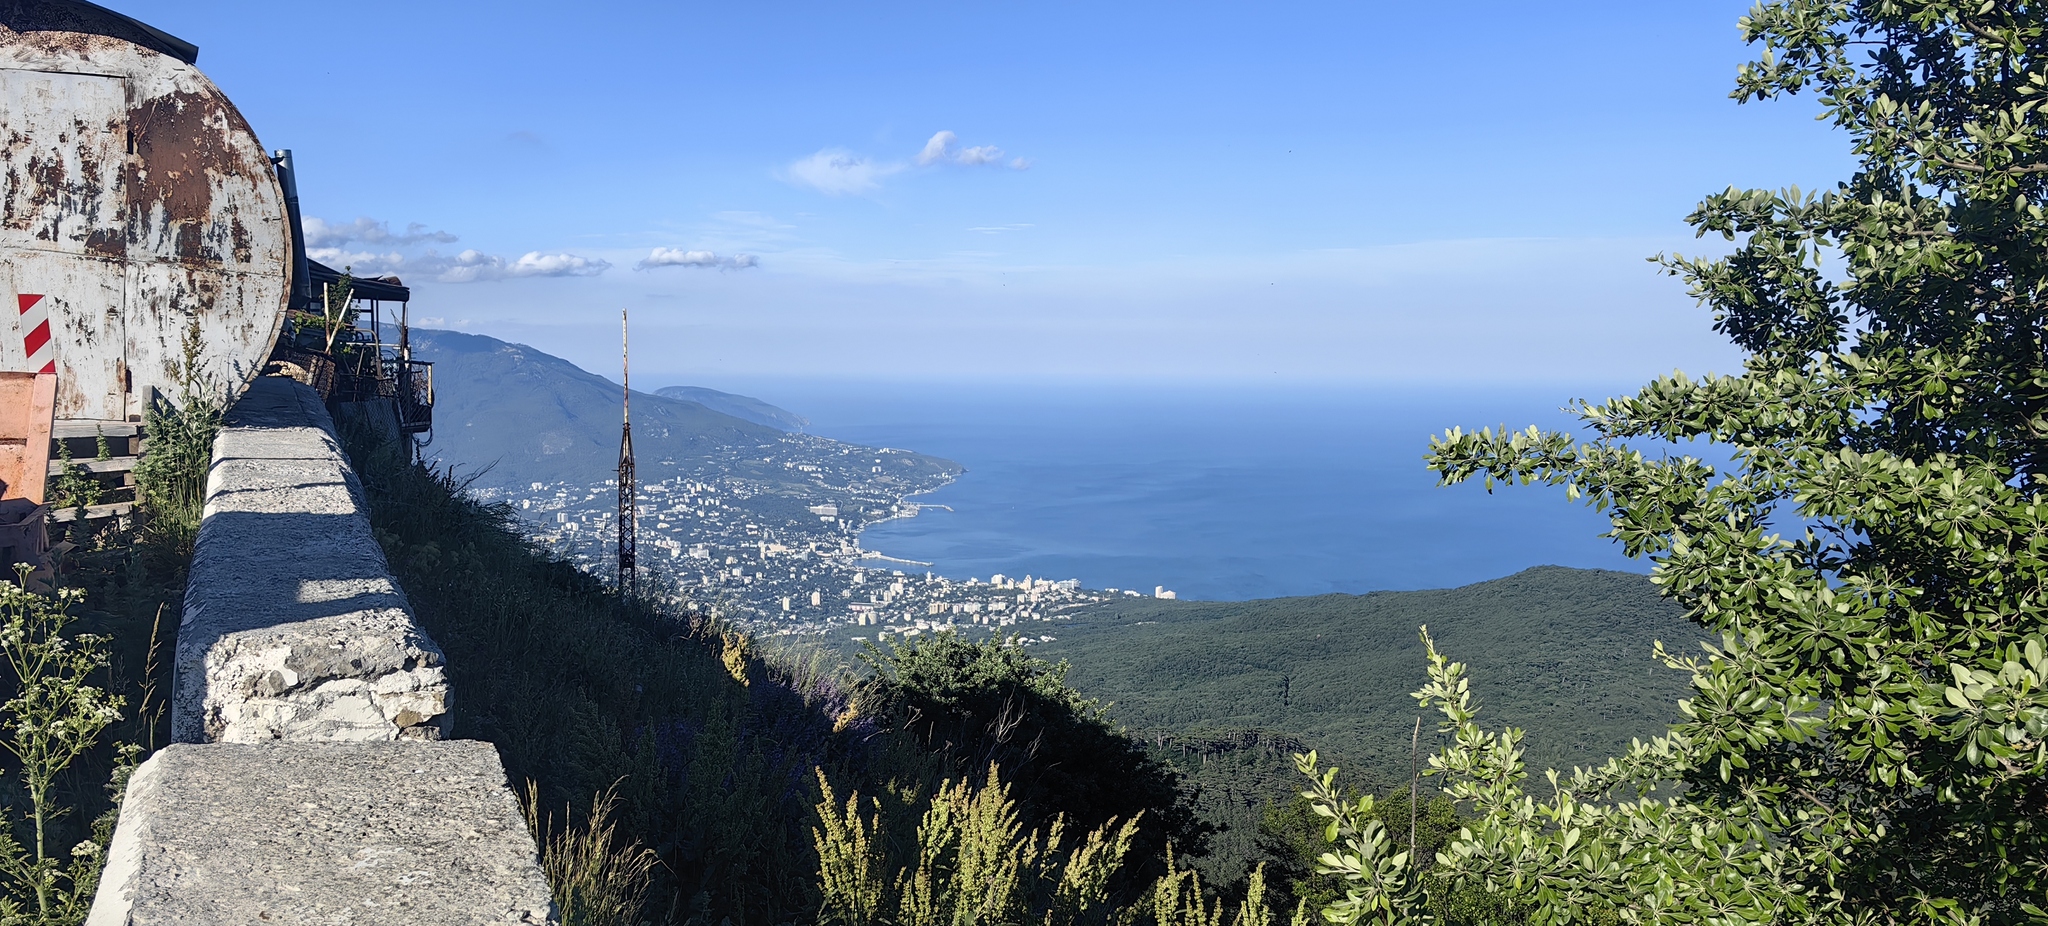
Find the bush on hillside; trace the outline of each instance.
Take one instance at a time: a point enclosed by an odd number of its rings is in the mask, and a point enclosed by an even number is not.
[[[1090,831],[1114,820],[1140,820],[1134,848],[1148,879],[1161,873],[1168,844],[1183,856],[1203,853],[1212,828],[1199,820],[1177,774],[1114,724],[1103,707],[1065,684],[1066,666],[1031,657],[1012,641],[973,641],[953,633],[940,633],[885,647],[871,646],[861,658],[873,671],[856,692],[858,712],[883,730],[910,734],[923,748],[941,756],[956,780],[993,765],[1000,768],[1035,826],[1062,814],[1075,827]]]
[[[1513,902],[1514,892],[1492,892],[1470,885],[1454,885],[1436,866],[1436,855],[1450,844],[1467,821],[1451,798],[1424,791],[1411,810],[1410,791],[1404,788],[1377,795],[1366,814],[1381,825],[1392,850],[1413,853],[1430,921],[1445,926],[1484,926],[1524,922],[1527,914]],[[1277,909],[1290,909],[1297,905],[1319,912],[1344,898],[1344,878],[1319,871],[1317,861],[1329,848],[1329,828],[1334,818],[1318,813],[1310,796],[1297,794],[1295,800],[1267,805],[1259,824],[1257,842]],[[1587,917],[1594,924],[1615,922],[1612,915]]]

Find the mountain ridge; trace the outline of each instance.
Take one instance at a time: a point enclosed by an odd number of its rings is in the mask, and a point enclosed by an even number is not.
[[[655,394],[672,399],[694,402],[719,413],[788,432],[802,432],[810,423],[802,416],[755,398],[698,386],[673,385],[655,389]]]
[[[513,488],[536,482],[594,484],[612,477],[619,454],[621,385],[536,348],[477,334],[414,327],[410,334],[414,355],[434,362],[436,386],[435,429],[423,455],[430,461],[469,468],[480,488]],[[753,450],[795,446],[850,448],[854,445],[798,434],[722,412],[696,401],[635,390],[631,393],[636,457],[645,476],[655,466],[671,472],[738,473],[772,482],[793,481],[783,467],[750,455]],[[958,472],[956,463],[914,453],[919,471]],[[754,400],[762,409],[791,414]]]

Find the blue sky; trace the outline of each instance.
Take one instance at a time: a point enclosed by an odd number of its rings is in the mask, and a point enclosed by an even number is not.
[[[267,146],[293,148],[323,255],[400,273],[415,288],[415,315],[537,346],[609,373],[620,306],[635,312],[637,381],[718,383],[780,376],[1024,380],[1100,379],[1514,383],[1633,381],[1673,369],[1728,369],[1735,360],[1679,285],[1643,260],[1658,251],[1721,249],[1692,239],[1682,219],[1703,193],[1727,186],[1819,186],[1847,173],[1845,144],[1814,118],[1811,100],[1738,106],[1726,97],[1746,50],[1735,25],[1749,2],[1415,3],[808,3],[804,4],[360,2],[338,5],[129,0],[114,6],[201,46],[200,65],[244,111]]]

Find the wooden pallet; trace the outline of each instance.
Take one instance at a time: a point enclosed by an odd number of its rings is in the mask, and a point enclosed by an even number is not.
[[[65,473],[67,464],[61,457],[66,446],[70,449],[72,458],[68,464],[75,473],[91,477],[101,485],[101,502],[81,509],[76,506],[58,508],[53,503],[49,521],[53,523],[92,522],[131,515],[136,501],[133,471],[141,458],[146,442],[142,423],[133,421],[85,419],[61,419],[53,422],[48,476],[52,482]],[[97,458],[102,440],[111,455],[104,459]]]

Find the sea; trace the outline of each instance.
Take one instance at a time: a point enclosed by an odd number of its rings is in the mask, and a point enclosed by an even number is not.
[[[1647,572],[1647,563],[1630,559],[1601,534],[1609,528],[1606,517],[1546,486],[1440,486],[1423,461],[1431,436],[1451,426],[1575,427],[1561,406],[1574,397],[1601,398],[1630,389],[1556,386],[1456,390],[1359,386],[1024,384],[780,380],[724,384],[809,418],[808,432],[857,443],[906,449],[949,458],[967,469],[954,483],[913,499],[925,506],[918,516],[872,524],[860,539],[864,547],[958,580],[1007,575],[1079,580],[1085,587],[1172,591],[1183,599],[1225,600],[1461,586],[1546,564]]]

